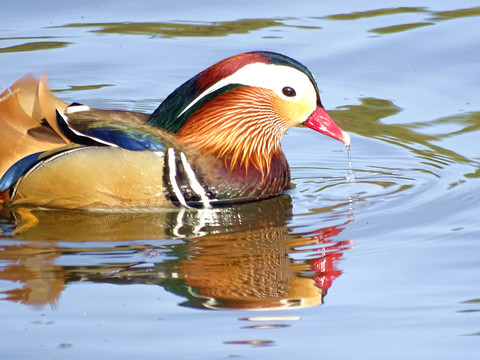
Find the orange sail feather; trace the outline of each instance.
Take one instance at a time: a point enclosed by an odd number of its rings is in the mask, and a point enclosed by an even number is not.
[[[16,162],[24,157],[37,152],[51,150],[69,142],[53,124],[55,120],[55,109],[63,110],[67,107],[66,103],[55,97],[47,87],[45,76],[40,82],[30,75],[26,75],[11,85],[9,89],[5,89],[0,95],[0,130],[2,137],[0,144],[0,177]]]

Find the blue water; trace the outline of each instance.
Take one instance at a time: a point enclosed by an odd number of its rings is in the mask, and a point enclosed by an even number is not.
[[[480,326],[480,252],[478,215],[480,204],[480,151],[476,142],[480,135],[480,36],[480,7],[476,1],[380,1],[361,4],[355,1],[259,2],[238,1],[233,3],[180,1],[169,4],[145,1],[25,2],[3,4],[0,15],[0,82],[4,87],[29,71],[37,76],[47,70],[51,87],[60,98],[106,109],[114,108],[150,112],[178,85],[218,60],[247,50],[275,50],[300,60],[315,74],[325,107],[338,124],[352,135],[352,166],[358,182],[345,181],[350,172],[344,145],[304,128],[292,128],[281,142],[290,164],[295,187],[280,198],[261,203],[213,211],[174,211],[128,214],[96,214],[33,210],[29,213],[4,210],[0,221],[0,353],[1,359],[134,359],[291,359],[478,359]]]

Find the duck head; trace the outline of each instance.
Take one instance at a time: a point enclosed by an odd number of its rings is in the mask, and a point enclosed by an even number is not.
[[[335,124],[322,106],[316,81],[310,71],[300,63],[286,56],[274,52],[256,51],[241,54],[222,60],[203,71],[176,89],[155,111],[149,118],[148,124],[174,133],[179,142],[197,151],[202,155],[212,155],[216,158],[221,159],[232,169],[238,166],[248,169],[251,165],[262,173],[268,172],[272,158],[281,153],[280,139],[291,126],[303,125],[350,145],[350,137]]]

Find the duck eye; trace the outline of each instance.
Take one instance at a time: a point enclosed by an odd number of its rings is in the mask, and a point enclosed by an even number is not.
[[[289,86],[282,88],[282,92],[285,96],[289,97],[293,97],[296,96],[296,91],[291,87],[287,87]]]

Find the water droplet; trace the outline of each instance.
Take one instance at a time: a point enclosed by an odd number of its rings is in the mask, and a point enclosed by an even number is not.
[[[347,183],[357,183],[358,181],[357,175],[353,169],[352,164],[351,153],[350,148],[350,144],[346,145],[347,153],[348,157],[349,169],[345,174],[345,176]]]

